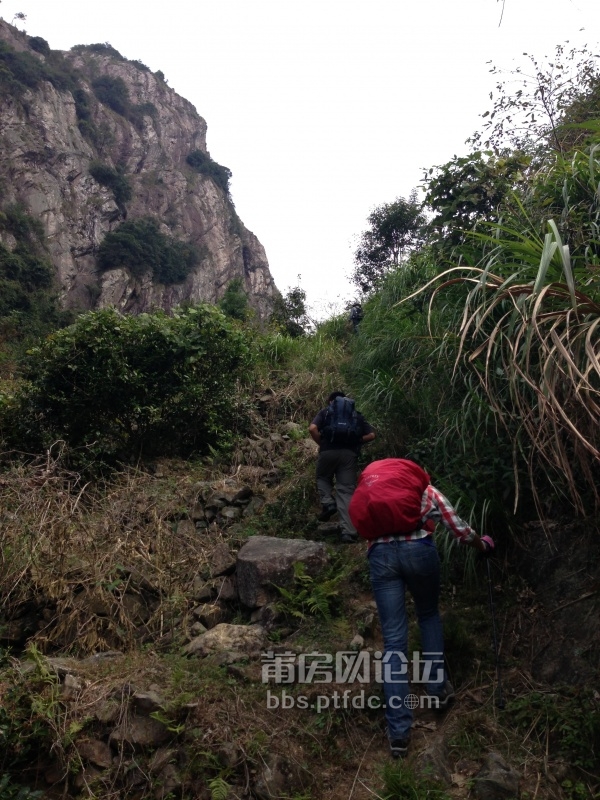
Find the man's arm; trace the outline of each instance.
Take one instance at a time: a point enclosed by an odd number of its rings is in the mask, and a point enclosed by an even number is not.
[[[319,429],[315,423],[311,423],[309,426],[309,433],[312,439],[319,445],[321,444],[321,435]]]
[[[376,434],[375,430],[366,420],[363,415],[359,411],[358,416],[362,429],[361,444],[363,444],[372,441],[376,438]]]

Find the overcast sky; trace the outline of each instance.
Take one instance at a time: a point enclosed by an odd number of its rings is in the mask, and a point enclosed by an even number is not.
[[[349,281],[357,239],[373,207],[409,194],[421,181],[424,169],[469,152],[464,142],[479,126],[479,115],[489,107],[489,93],[495,83],[487,61],[508,69],[521,62],[524,51],[541,58],[565,40],[596,49],[600,36],[600,0],[504,0],[466,0],[138,0],[1,0],[0,15],[10,23],[18,11],[28,16],[18,27],[46,39],[52,48],[66,50],[76,44],[108,42],[127,58],[139,59],[153,71],[162,69],[171,87],[191,102],[208,124],[207,144],[212,157],[232,170],[231,194],[242,221],[263,243],[277,287],[283,292],[299,283],[306,290],[313,315],[320,319],[356,293]]]

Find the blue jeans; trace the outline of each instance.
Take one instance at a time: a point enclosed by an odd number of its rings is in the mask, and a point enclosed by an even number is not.
[[[445,683],[442,625],[438,609],[440,585],[440,564],[437,550],[430,536],[423,540],[381,542],[371,546],[369,553],[370,576],[384,640],[383,681],[385,700],[385,714],[390,740],[408,738],[413,718],[410,699],[405,703],[406,696],[410,694],[409,678],[410,660],[408,652],[408,623],[405,602],[405,591],[407,587],[414,599],[421,636],[421,659],[430,661],[430,678],[426,683],[428,694],[440,695]]]

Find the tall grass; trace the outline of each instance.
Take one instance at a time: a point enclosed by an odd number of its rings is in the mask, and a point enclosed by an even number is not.
[[[272,393],[273,399],[270,405],[277,410],[278,415],[295,421],[308,423],[325,403],[330,392],[339,389],[350,393],[350,387],[344,380],[341,369],[348,357],[347,344],[350,332],[340,337],[335,325],[331,336],[332,325],[328,325],[306,337],[292,337],[279,333],[269,333],[259,336],[255,342],[257,381],[262,391],[266,390]]]
[[[433,331],[439,323],[435,315],[441,295],[446,303],[462,285],[464,297],[459,325],[456,315],[445,317],[457,338],[451,387],[463,390],[468,372],[475,404],[485,403],[484,418],[491,412],[511,440],[515,484],[531,494],[542,517],[548,510],[544,494],[548,487],[577,513],[587,513],[600,504],[600,493],[597,488],[600,451],[600,342],[598,335],[600,320],[600,245],[595,235],[600,217],[600,201],[596,189],[600,165],[597,144],[585,155],[575,152],[569,161],[562,159],[545,174],[538,174],[527,196],[512,198],[512,218],[471,233],[469,247],[479,246],[480,262],[474,267],[454,267],[438,275],[401,301],[400,308],[427,293],[431,294],[430,326]],[[540,225],[539,197],[558,214]],[[529,479],[527,488],[518,480],[525,464]],[[513,500],[516,510],[520,496],[517,489]],[[479,385],[472,386],[475,376]]]

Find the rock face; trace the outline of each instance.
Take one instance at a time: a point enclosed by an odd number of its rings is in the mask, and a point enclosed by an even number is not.
[[[0,182],[2,186],[2,208],[15,203],[43,224],[48,252],[57,272],[63,307],[80,310],[113,306],[132,315],[158,308],[168,310],[185,301],[218,303],[231,280],[238,279],[260,318],[268,314],[276,291],[262,244],[240,223],[224,182],[196,169],[185,160],[194,151],[206,155],[206,124],[191,104],[168,86],[160,72],[153,73],[141,63],[127,60],[108,46],[81,47],[62,54],[49,50],[44,40],[29,37],[0,19],[0,40],[42,71],[42,78],[12,90],[0,74]],[[153,217],[164,235],[197,248],[198,262],[184,280],[166,285],[155,282],[151,270],[134,276],[124,265],[98,272],[97,251],[105,236],[126,220]],[[129,187],[124,196],[105,181],[103,185],[90,174],[90,165],[101,165]],[[53,75],[58,57],[69,80],[56,80]],[[10,250],[15,244],[6,233],[0,239]],[[104,81],[105,94],[98,90],[98,80]],[[110,93],[117,91],[116,102],[111,101]],[[208,158],[209,167],[219,167]]]

